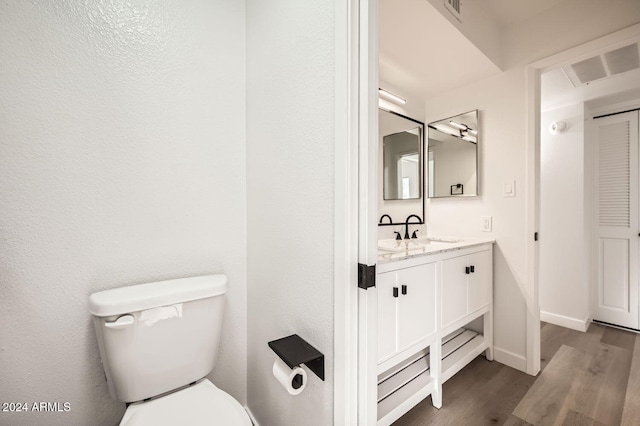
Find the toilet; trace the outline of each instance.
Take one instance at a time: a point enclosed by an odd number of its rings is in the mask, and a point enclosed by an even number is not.
[[[205,378],[213,369],[219,344],[227,283],[226,275],[217,274],[121,287],[92,294],[89,300],[89,310],[93,317],[100,353],[111,397],[128,405],[120,426],[207,425],[234,425],[251,426],[252,422],[240,403]]]

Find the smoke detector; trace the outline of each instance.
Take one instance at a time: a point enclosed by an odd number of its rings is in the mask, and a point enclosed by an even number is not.
[[[567,130],[568,127],[566,122],[564,121],[556,121],[552,123],[551,123],[549,127],[549,131],[552,135],[556,135],[560,133],[562,133]]]

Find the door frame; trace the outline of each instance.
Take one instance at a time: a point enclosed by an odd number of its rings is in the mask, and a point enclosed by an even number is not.
[[[526,258],[527,268],[527,299],[528,303],[527,320],[527,373],[534,375],[540,371],[540,319],[538,274],[539,270],[539,258],[538,247],[533,238],[534,234],[539,228],[540,190],[540,118],[541,74],[545,72],[582,59],[586,59],[601,51],[620,45],[620,48],[627,42],[640,36],[640,23],[599,38],[532,63],[526,66],[526,104],[527,176]]]
[[[335,125],[334,248],[334,396],[334,424],[371,425],[376,423],[375,386],[371,386],[371,379],[375,380],[375,352],[369,352],[376,344],[376,329],[360,322],[367,317],[375,298],[375,287],[365,290],[358,288],[358,264],[374,265],[377,258],[377,161],[378,53],[378,0],[334,0],[335,8]]]
[[[358,114],[359,92],[358,87],[360,79],[358,59],[359,43],[359,0],[335,0],[335,28],[334,35],[335,57],[334,148],[335,153],[334,192],[334,336],[333,377],[333,424],[356,424],[358,413],[358,308],[357,273],[358,251],[358,158],[359,119]]]

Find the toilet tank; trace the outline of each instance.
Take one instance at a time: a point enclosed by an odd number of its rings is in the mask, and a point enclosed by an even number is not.
[[[219,344],[227,282],[226,275],[218,274],[135,285],[98,292],[91,295],[89,301],[89,310],[93,317],[100,353],[110,393],[113,398],[125,402],[140,401],[178,388],[203,378],[213,369]]]

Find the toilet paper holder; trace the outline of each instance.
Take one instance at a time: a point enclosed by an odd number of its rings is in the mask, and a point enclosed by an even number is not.
[[[304,364],[323,381],[325,380],[324,367],[324,355],[306,341],[296,334],[294,334],[286,337],[268,342],[269,347],[292,369],[302,364]]]

